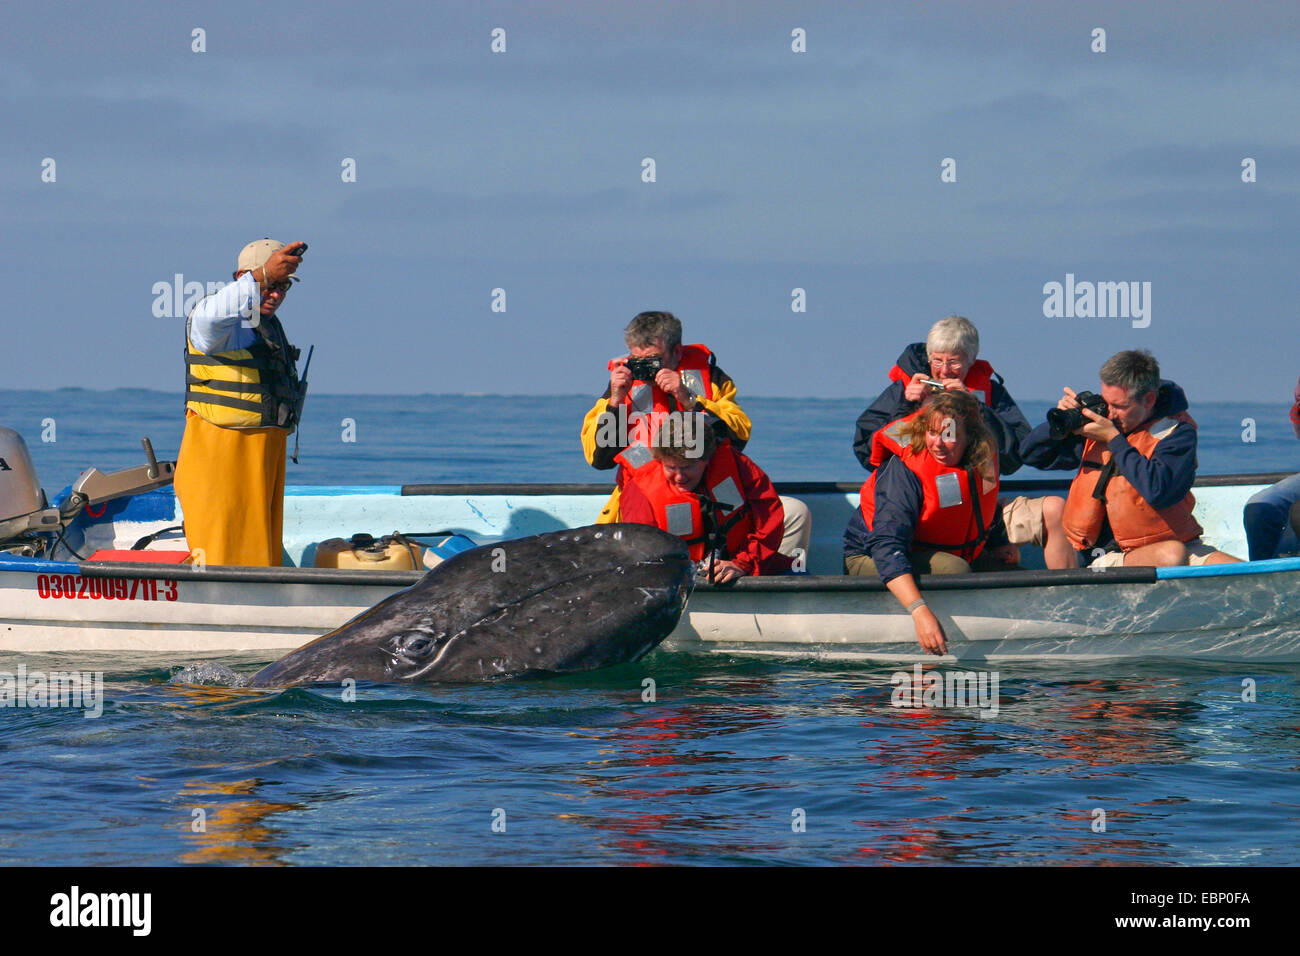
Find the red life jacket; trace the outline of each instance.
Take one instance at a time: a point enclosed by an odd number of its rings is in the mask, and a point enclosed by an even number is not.
[[[905,439],[905,432],[910,423],[921,413],[920,409],[878,429],[872,434],[870,464],[873,470],[878,469],[890,456],[901,456],[906,448]]]
[[[994,371],[989,363],[983,360],[976,360],[968,371],[963,381],[967,389],[984,400],[985,404],[991,407],[993,403],[993,377]],[[897,364],[892,367],[889,373],[890,380],[902,382],[906,386],[912,380],[912,375],[906,372]]]
[[[1112,456],[1107,446],[1090,439],[1083,446],[1081,467],[1070,488],[1061,522],[1068,538],[1077,551],[1097,545],[1104,522],[1108,519],[1112,536],[1123,551],[1127,551],[1143,545],[1168,540],[1189,541],[1200,536],[1203,530],[1193,516],[1194,498],[1190,492],[1180,501],[1166,508],[1154,509],[1119,471],[1109,474],[1101,492],[1103,499],[1094,496],[1101,477]],[[1126,440],[1149,460],[1161,439],[1170,434],[1179,422],[1196,427],[1194,420],[1185,412],[1147,423],[1125,436]]]
[[[614,458],[621,466],[617,480],[620,487],[627,479],[627,473],[643,466],[652,459],[649,452],[652,436],[668,412],[677,409],[677,403],[652,382],[636,382],[622,401],[627,408],[627,419],[629,430],[629,445]],[[700,344],[682,345],[682,355],[676,369],[681,375],[683,384],[693,394],[707,401],[712,395],[711,379],[712,355],[708,348]],[[612,370],[615,363],[611,361],[608,366]]]
[[[701,561],[709,552],[709,529],[715,526],[725,537],[724,558],[729,559],[745,550],[750,536],[755,529],[752,510],[744,498],[736,459],[728,441],[719,443],[704,473],[699,493],[683,493],[669,482],[659,461],[654,460],[630,472],[629,480],[639,489],[651,505],[657,527],[685,539],[692,560]],[[711,520],[706,521],[705,510],[712,511]]]
[[[949,552],[971,563],[981,553],[998,511],[999,483],[995,458],[991,463],[992,481],[970,469],[942,465],[927,450],[915,455],[908,444],[897,455],[900,461],[920,479],[923,495],[922,509],[913,534],[912,547]],[[878,467],[864,483],[860,491],[860,509],[867,528],[871,530],[874,513],[876,477],[881,473]],[[978,493],[973,492],[973,486],[979,486]],[[884,459],[895,455],[891,451]],[[978,508],[973,504],[978,497]]]

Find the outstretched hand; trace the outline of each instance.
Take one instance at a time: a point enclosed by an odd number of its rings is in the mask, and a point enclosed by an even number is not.
[[[913,612],[912,616],[918,640],[925,651],[930,654],[941,656],[947,653],[946,636],[940,623],[929,607],[923,605]]]

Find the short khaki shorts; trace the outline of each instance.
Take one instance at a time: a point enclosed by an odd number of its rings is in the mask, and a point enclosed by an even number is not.
[[[1044,545],[1046,536],[1043,514],[1043,497],[1034,497],[1018,496],[1006,502],[1002,508],[1002,515],[1010,543],[1017,546],[1031,543],[1040,547]]]
[[[1188,565],[1193,566],[1203,566],[1211,556],[1217,553],[1217,549],[1206,544],[1198,537],[1185,543],[1188,553]],[[1119,567],[1124,565],[1124,553],[1120,551],[1111,551],[1100,556],[1089,564],[1089,568],[1098,568]]]

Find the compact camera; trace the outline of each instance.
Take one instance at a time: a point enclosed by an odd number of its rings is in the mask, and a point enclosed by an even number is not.
[[[642,358],[629,357],[626,361],[626,366],[631,372],[635,381],[653,382],[658,372],[663,366],[662,360],[658,357]]]

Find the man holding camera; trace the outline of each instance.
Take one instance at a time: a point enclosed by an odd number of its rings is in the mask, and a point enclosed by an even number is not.
[[[1127,350],[1112,356],[1100,369],[1101,395],[1067,389],[1047,422],[1034,429],[1020,447],[1024,463],[1043,469],[1080,469],[1071,485],[1063,518],[1064,529],[1082,564],[1092,567],[1201,565],[1240,561],[1201,542],[1202,529],[1193,516],[1194,499],[1191,493],[1196,471],[1197,430],[1182,389],[1173,382],[1161,380],[1157,360],[1146,350]]]
[[[865,469],[872,472],[888,458],[901,452],[891,437],[893,428],[902,427],[901,421],[915,414],[927,397],[938,391],[963,391],[977,398],[980,418],[995,442],[1000,475],[1009,475],[1021,467],[1020,444],[1030,431],[1029,423],[1003,385],[1003,381],[987,361],[978,359],[979,335],[974,323],[962,316],[950,315],[933,324],[924,342],[908,345],[889,374],[891,383],[858,418],[853,449]],[[1028,497],[1007,497],[999,503],[1011,545],[1031,544],[1042,546],[1046,567],[1053,569],[1075,567],[1075,556],[1060,524],[1064,501],[1056,496]]]
[[[275,312],[284,300],[307,247],[302,241],[287,245],[268,238],[248,243],[238,256],[233,282],[198,302],[186,320],[186,423],[178,457],[174,487],[183,512],[186,538],[192,551],[202,551],[203,562],[210,565],[281,566],[282,534],[287,438],[297,425],[303,392],[296,365],[299,351],[290,344]]]
[[[729,439],[734,450],[742,450],[752,430],[750,419],[735,401],[736,389],[733,381],[718,366],[712,352],[702,345],[681,345],[682,323],[669,312],[651,311],[639,313],[624,330],[629,355],[609,362],[609,387],[585,417],[580,435],[587,462],[600,471],[618,468],[615,491],[602,510],[598,522],[620,521],[619,498],[629,470],[617,459],[621,456],[635,468],[649,461],[652,432],[669,412],[700,412],[719,439]]]

